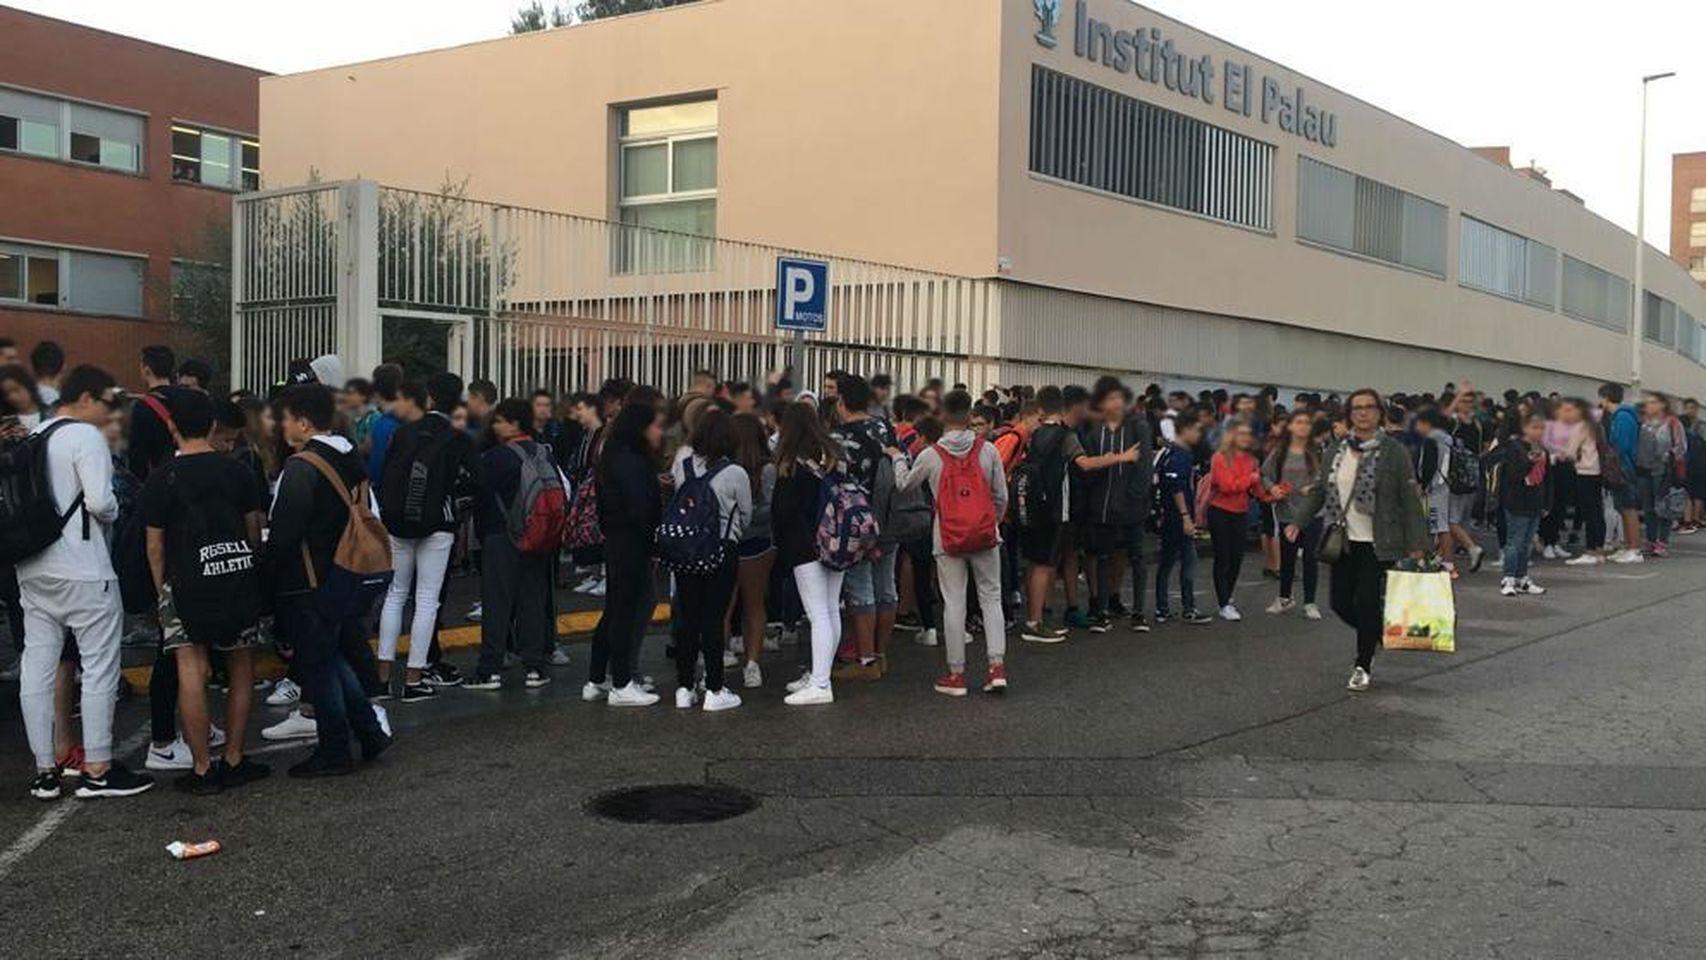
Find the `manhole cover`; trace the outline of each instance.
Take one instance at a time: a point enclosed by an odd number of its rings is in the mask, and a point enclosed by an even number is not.
[[[598,816],[627,823],[679,824],[716,822],[743,815],[757,808],[761,802],[756,795],[728,786],[696,784],[668,784],[637,787],[606,792],[593,797],[586,805],[588,811]]]

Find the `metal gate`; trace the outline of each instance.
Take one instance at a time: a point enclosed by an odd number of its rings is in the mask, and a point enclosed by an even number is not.
[[[488,377],[507,395],[542,387],[558,392],[595,388],[604,379],[621,375],[672,392],[683,390],[697,368],[755,382],[786,364],[788,341],[773,330],[775,261],[802,251],[667,232],[565,214],[473,201],[454,191],[424,193],[351,180],[238,196],[233,227],[233,382],[256,390],[281,379],[290,359],[336,352],[350,373],[365,372],[385,358],[384,316],[428,319],[450,326],[448,367],[469,379]],[[902,391],[933,377],[975,384],[992,382],[1000,376],[999,286],[992,282],[819,254],[831,264],[831,330],[809,341],[801,384],[815,383],[832,368],[888,372]]]

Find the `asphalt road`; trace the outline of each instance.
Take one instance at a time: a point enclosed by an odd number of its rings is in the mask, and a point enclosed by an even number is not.
[[[839,687],[833,708],[786,709],[779,689],[804,651],[789,646],[766,662],[770,685],[734,712],[619,711],[578,701],[585,651],[545,691],[459,692],[428,705],[392,705],[398,748],[352,778],[303,784],[278,776],[243,792],[197,800],[166,789],[126,802],[38,804],[23,791],[28,760],[11,690],[1,719],[0,938],[6,956],[491,957],[1698,957],[1706,953],[1700,880],[1706,855],[1705,538],[1683,538],[1669,562],[1588,569],[1536,564],[1546,597],[1502,600],[1490,570],[1462,582],[1458,654],[1382,654],[1369,695],[1344,692],[1353,642],[1343,626],[1260,614],[1273,589],[1247,574],[1244,624],[1113,634],[1012,651],[1010,695],[949,700],[930,692],[936,652],[902,644],[889,680]],[[740,786],[762,799],[754,813],[708,825],[630,825],[590,816],[583,805],[602,790],[636,785],[709,782]],[[217,857],[176,863],[163,850],[167,841],[211,837],[226,845]],[[130,703],[120,713],[120,739],[138,744],[145,711]],[[655,641],[649,672],[668,677]],[[281,769],[300,749],[269,754]]]

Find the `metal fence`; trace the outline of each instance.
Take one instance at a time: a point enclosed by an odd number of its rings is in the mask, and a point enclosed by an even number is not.
[[[660,231],[566,214],[487,203],[449,191],[433,194],[350,181],[239,196],[234,221],[233,380],[251,389],[278,380],[290,359],[336,351],[349,372],[365,371],[385,358],[384,320],[407,317],[445,328],[445,366],[468,378],[491,378],[506,394],[543,387],[557,391],[586,389],[620,375],[673,392],[684,388],[696,368],[755,381],[786,365],[788,340],[774,330],[776,260],[802,251]],[[993,381],[1000,369],[999,291],[996,283],[821,254],[831,264],[830,329],[810,338],[799,382],[810,385],[834,368],[889,372],[903,391],[933,377],[977,383]]]

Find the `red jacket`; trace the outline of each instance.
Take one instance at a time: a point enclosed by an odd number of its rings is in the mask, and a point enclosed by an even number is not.
[[[1245,452],[1237,452],[1229,465],[1226,457],[1217,452],[1211,459],[1210,478],[1212,494],[1209,505],[1231,513],[1242,514],[1248,512],[1251,495],[1264,502],[1276,501],[1280,496],[1269,492],[1263,483],[1258,462],[1254,456]]]

